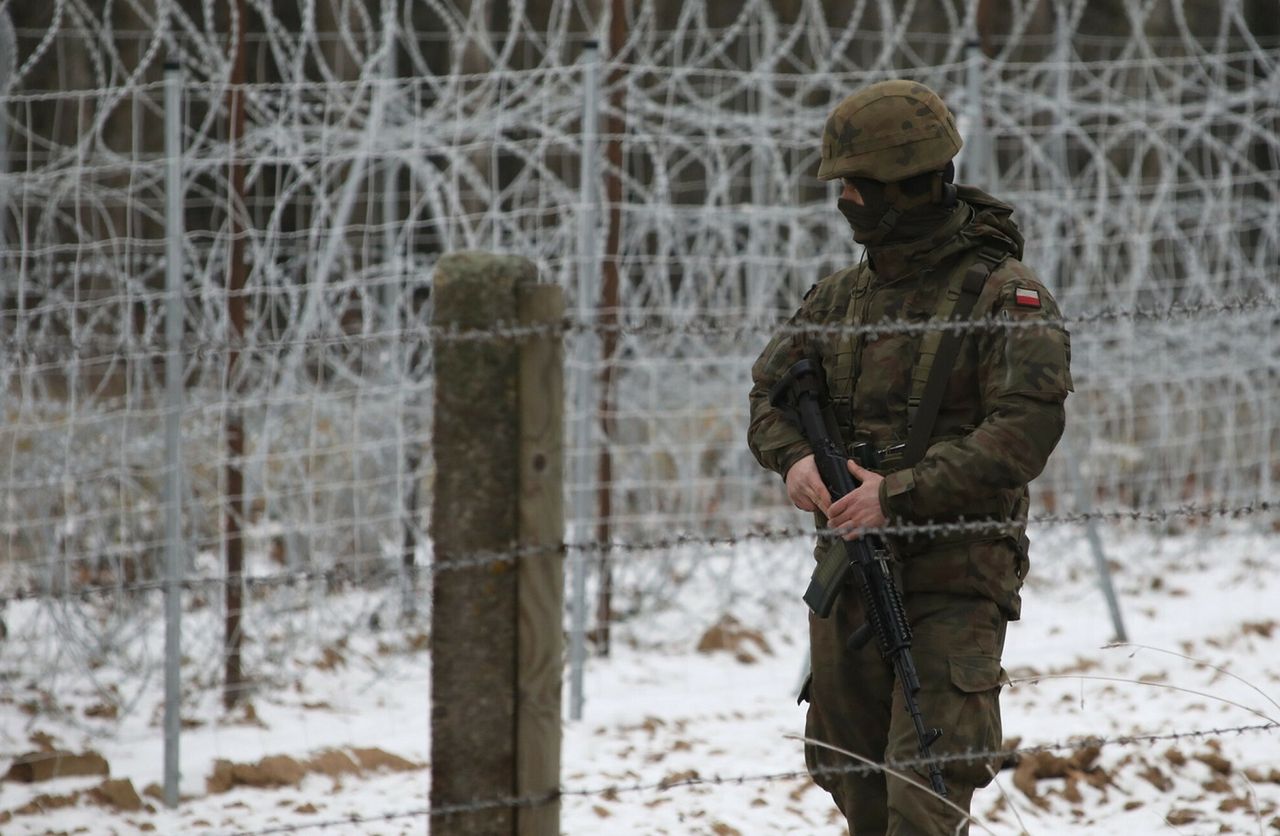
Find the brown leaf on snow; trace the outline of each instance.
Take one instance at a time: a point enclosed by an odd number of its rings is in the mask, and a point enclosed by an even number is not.
[[[648,733],[650,737],[655,736],[659,729],[666,727],[666,722],[660,718],[655,716],[650,715],[645,717],[641,723],[637,724],[620,726],[619,731],[628,732],[644,731]]]
[[[712,833],[716,836],[742,836],[742,832],[731,826],[718,821],[711,824]]]
[[[700,776],[696,770],[688,770],[680,772],[671,773],[662,779],[661,784],[661,788],[665,789],[677,784],[698,779]]]
[[[1209,766],[1213,771],[1221,775],[1226,775],[1232,772],[1233,767],[1230,761],[1220,755],[1213,753],[1201,753],[1193,757]]]
[[[85,716],[92,718],[111,719],[116,719],[119,713],[118,706],[111,703],[99,702],[85,708],[84,712]]]
[[[346,662],[345,657],[338,649],[333,646],[324,647],[322,658],[313,665],[318,669],[324,671],[332,671]]]
[[[1073,662],[1065,666],[1056,668],[1051,668],[1050,673],[1054,675],[1072,674],[1079,673],[1086,673],[1099,668],[1101,664],[1096,660],[1077,656]]]
[[[1146,780],[1162,792],[1167,792],[1173,788],[1173,783],[1156,765],[1148,765],[1137,773],[1139,776]]]
[[[1166,817],[1166,821],[1170,824],[1175,826],[1189,824],[1195,822],[1199,817],[1199,812],[1189,809],[1182,809],[1170,812]]]
[[[1251,767],[1245,770],[1245,774],[1248,779],[1255,783],[1275,783],[1280,784],[1280,769],[1272,768],[1269,773],[1265,773],[1260,769]]]
[[[772,655],[773,650],[761,632],[746,627],[731,615],[726,614],[715,624],[706,630],[700,639],[696,648],[697,652],[706,654],[718,651],[727,651],[734,654],[738,661],[749,664],[756,661],[753,651],[766,655]]]
[[[1169,762],[1175,766],[1184,766],[1187,762],[1187,757],[1175,747],[1171,746],[1163,755]]]
[[[1242,627],[1242,632],[1247,635],[1252,634],[1268,639],[1271,638],[1277,626],[1276,620],[1267,620],[1269,621],[1251,622],[1245,622]]]
[[[1225,812],[1252,811],[1253,805],[1249,799],[1237,797],[1231,797],[1223,800],[1218,807],[1218,811]]]
[[[1207,792],[1222,794],[1229,794],[1233,792],[1233,788],[1227,781],[1220,777],[1218,777],[1206,782],[1201,785]]]

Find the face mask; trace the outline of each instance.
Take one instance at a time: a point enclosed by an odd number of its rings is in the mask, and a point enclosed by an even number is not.
[[[864,203],[859,204],[841,197],[837,202],[838,209],[850,225],[855,241],[865,246],[879,243],[892,229],[893,223],[883,224],[891,208],[885,196],[885,185],[876,181],[860,177],[855,179],[855,184]]]
[[[864,203],[858,204],[843,198],[838,199],[837,206],[850,225],[855,241],[865,246],[913,240],[926,235],[946,221],[955,203],[954,190],[944,179],[937,182],[937,193],[921,193],[913,197],[904,197],[896,184],[887,185],[878,181],[858,177],[853,180]]]
[[[881,222],[884,217],[887,207],[879,208],[858,204],[844,198],[839,198],[837,202],[838,209],[848,222],[853,233],[854,240],[858,243],[864,245],[873,245],[882,240],[887,230],[881,230]]]

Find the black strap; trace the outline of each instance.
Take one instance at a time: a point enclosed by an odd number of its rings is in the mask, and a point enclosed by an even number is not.
[[[947,384],[955,365],[964,333],[963,328],[951,328],[943,331],[922,393],[911,422],[903,452],[902,467],[911,467],[922,459],[926,453]],[[1004,254],[981,249],[975,260],[965,272],[960,287],[960,294],[947,321],[954,323],[968,319],[991,272],[1004,258]]]

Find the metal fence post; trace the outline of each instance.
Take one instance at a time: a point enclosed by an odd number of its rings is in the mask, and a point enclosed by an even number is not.
[[[1103,594],[1107,604],[1114,631],[1114,641],[1123,643],[1128,641],[1114,585],[1096,518],[1090,516],[1085,520],[1086,536],[1095,566],[1099,587]],[[1086,486],[1084,476],[1083,458],[1076,454],[1078,449],[1070,449],[1071,458],[1074,463],[1075,501],[1078,514],[1090,515],[1092,504],[1089,499],[1092,486]]]
[[[587,598],[586,587],[586,553],[582,546],[590,541],[590,510],[595,495],[593,490],[594,386],[592,362],[597,356],[597,336],[591,328],[583,330],[577,377],[577,413],[573,497],[574,541],[580,548],[574,549],[572,557],[573,596],[570,650],[570,719],[581,720],[584,701],[584,677]],[[577,282],[577,303],[579,319],[585,324],[591,322],[595,309],[595,292],[598,286],[598,265],[595,257],[597,232],[596,205],[598,105],[599,85],[599,47],[597,41],[587,41],[583,53],[583,101],[578,259]]]
[[[983,70],[982,63],[983,55],[979,41],[975,38],[966,43],[965,49],[966,61],[966,108],[969,125],[963,138],[966,145],[963,154],[961,175],[966,182],[990,191],[994,184],[990,182],[992,174],[989,164],[991,157],[983,103],[982,76]]]
[[[13,74],[17,68],[16,34],[7,8],[0,9],[0,96],[8,96]],[[8,173],[8,141],[7,114],[8,106],[6,102],[0,109],[0,177]],[[5,225],[0,221],[0,254],[6,249]],[[0,212],[3,212],[8,203],[8,193],[0,193]]]
[[[182,532],[181,416],[183,401],[183,360],[182,345],[184,318],[182,242],[183,236],[182,174],[182,74],[177,64],[169,61],[165,66],[166,241],[166,335],[167,339],[166,370],[166,499],[165,668],[164,749],[164,804],[175,808],[179,799],[179,773],[181,621],[181,606],[183,563]]]

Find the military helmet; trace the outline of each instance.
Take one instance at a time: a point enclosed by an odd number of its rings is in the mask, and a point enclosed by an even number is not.
[[[927,172],[943,169],[963,146],[953,116],[936,93],[921,83],[898,78],[873,84],[847,97],[835,107],[828,118],[823,134],[818,178],[825,180],[851,176],[870,178],[882,182],[896,182]]]

